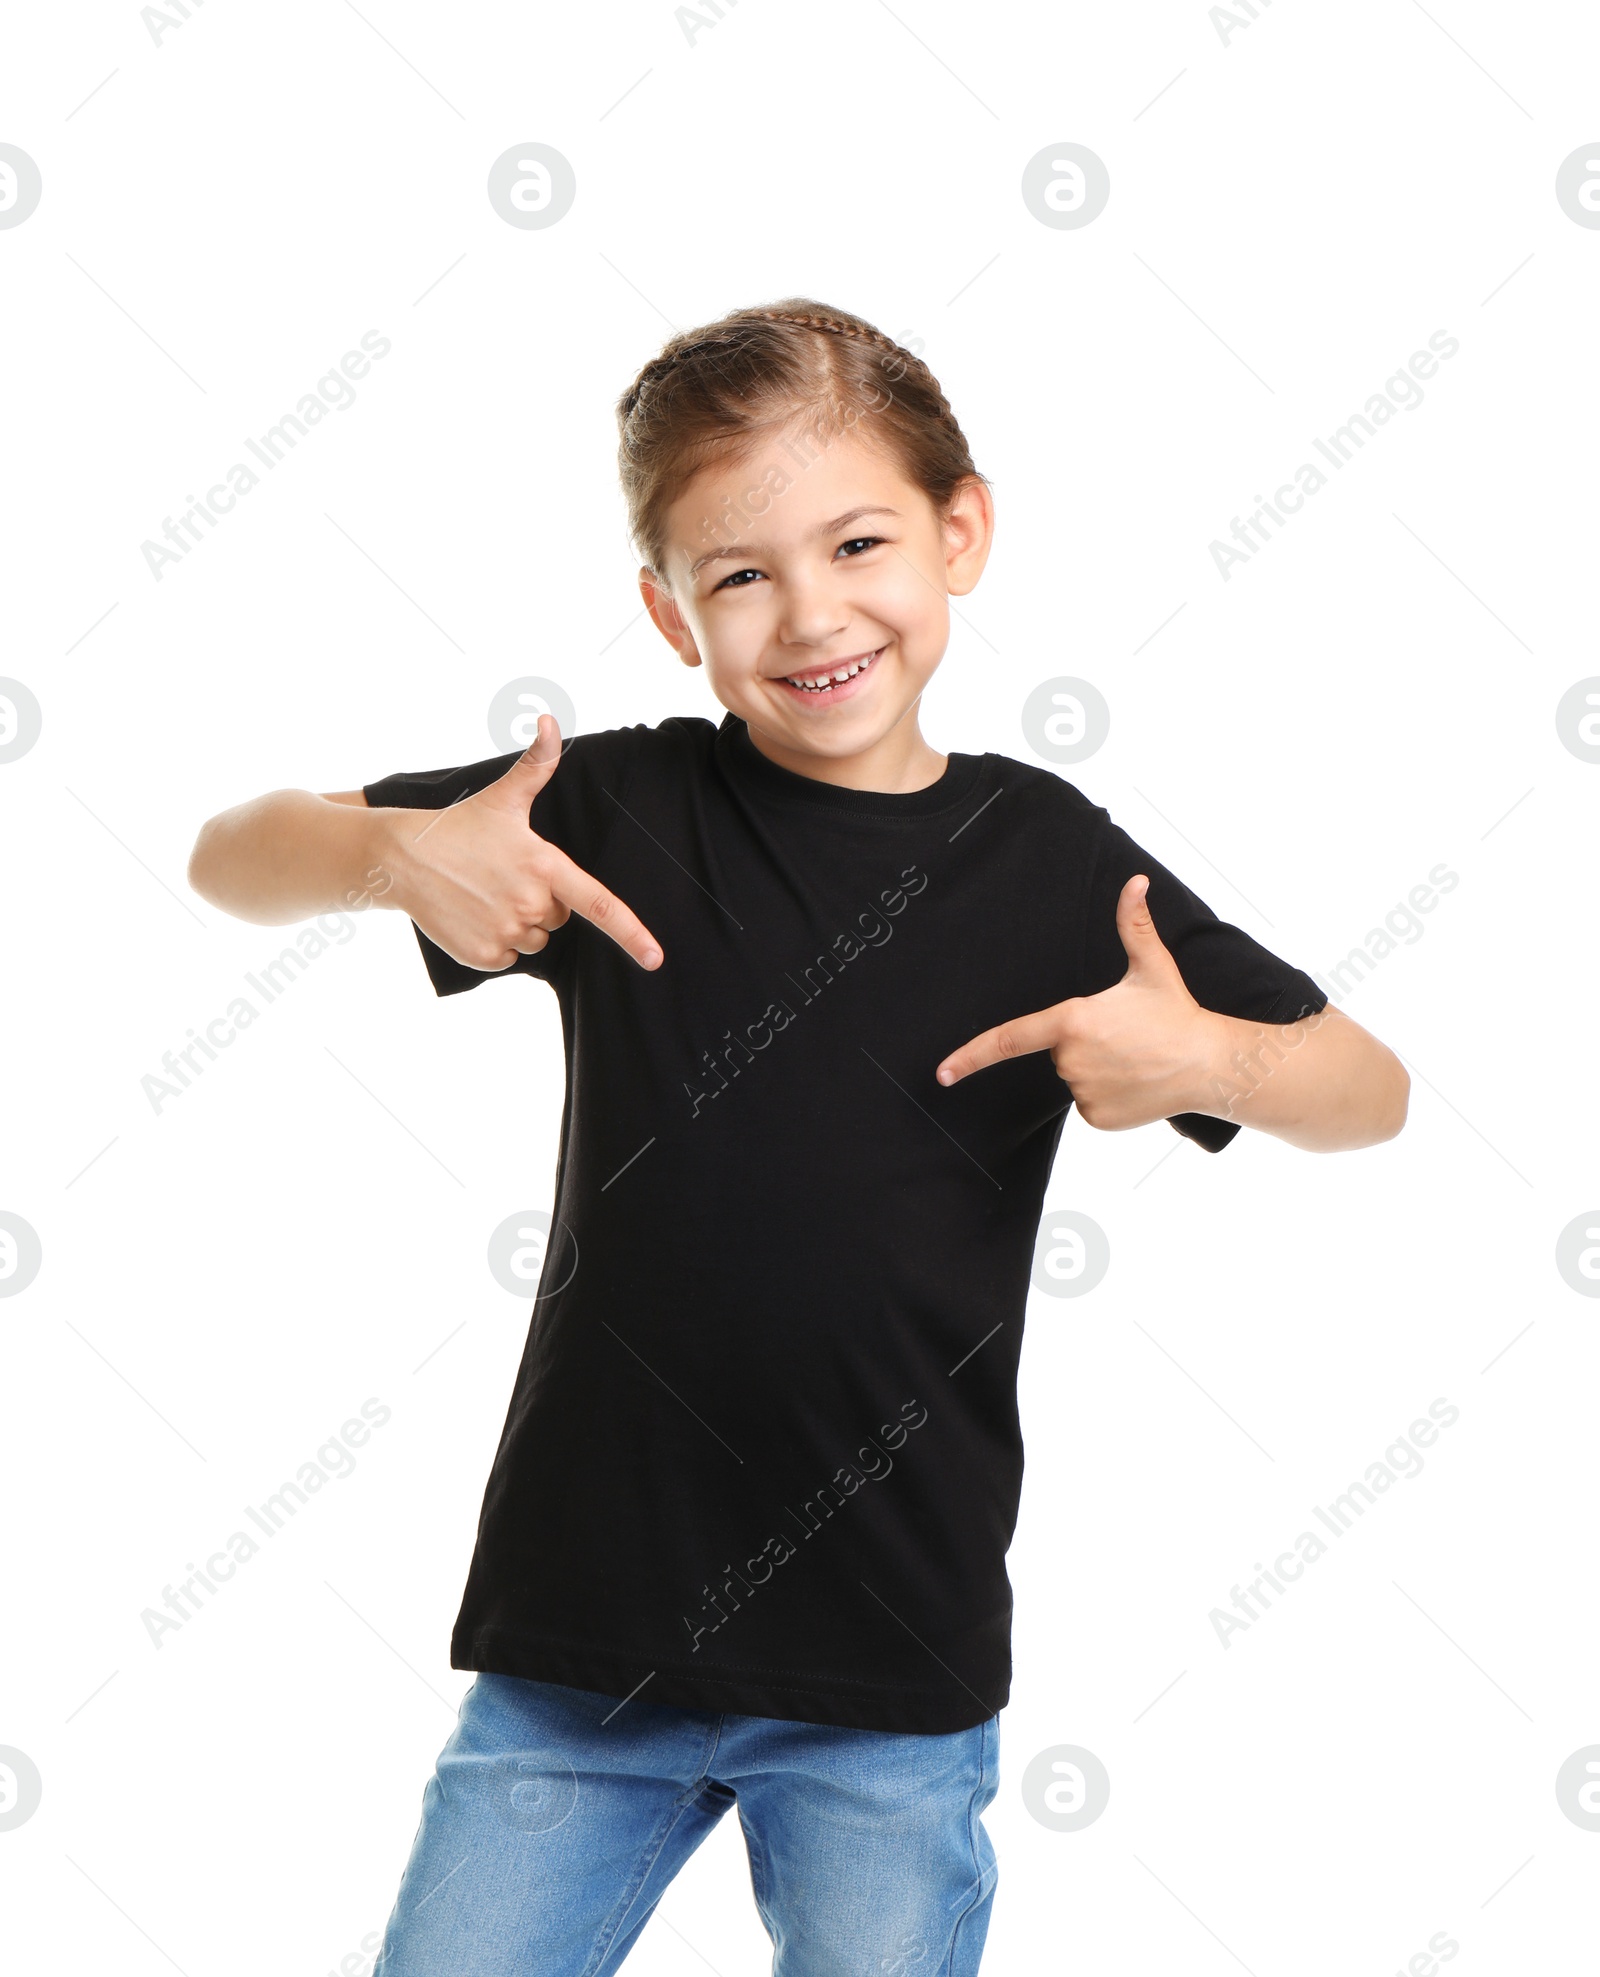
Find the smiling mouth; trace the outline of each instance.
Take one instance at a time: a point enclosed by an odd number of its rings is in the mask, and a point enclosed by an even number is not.
[[[779,683],[809,699],[838,698],[844,688],[864,675],[886,647],[782,678]]]

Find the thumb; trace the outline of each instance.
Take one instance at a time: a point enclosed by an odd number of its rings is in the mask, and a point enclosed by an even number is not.
[[[1149,877],[1137,874],[1126,883],[1120,895],[1116,912],[1117,929],[1128,958],[1130,972],[1155,968],[1175,969],[1176,965],[1155,927],[1148,905]]]
[[[553,715],[543,714],[539,717],[535,740],[492,787],[496,793],[525,814],[538,794],[548,782],[561,761],[562,749],[559,725]]]

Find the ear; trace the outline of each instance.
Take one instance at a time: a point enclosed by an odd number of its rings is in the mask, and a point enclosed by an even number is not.
[[[943,523],[946,569],[946,588],[950,595],[965,595],[974,589],[986,565],[992,544],[995,524],[993,498],[987,485],[979,479],[968,479],[958,485]]]
[[[640,591],[646,609],[657,628],[672,646],[682,662],[689,667],[699,667],[701,661],[694,635],[677,602],[658,577],[648,566],[641,566],[638,579]]]

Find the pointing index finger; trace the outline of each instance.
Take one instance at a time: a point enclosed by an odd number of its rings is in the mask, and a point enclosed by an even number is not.
[[[1003,1024],[982,1033],[941,1062],[936,1073],[937,1081],[944,1086],[952,1085],[972,1073],[1007,1059],[1049,1048],[1057,1039],[1059,1023],[1056,1010],[1046,1009]]]
[[[619,944],[644,968],[650,971],[662,965],[663,949],[629,907],[555,846],[546,844],[546,850],[555,863],[547,881],[554,896],[572,911],[586,919]]]

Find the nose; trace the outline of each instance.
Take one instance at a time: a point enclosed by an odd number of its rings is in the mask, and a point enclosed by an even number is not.
[[[824,579],[807,577],[784,584],[778,627],[779,639],[786,644],[807,647],[821,647],[839,638],[850,622],[850,613]]]

